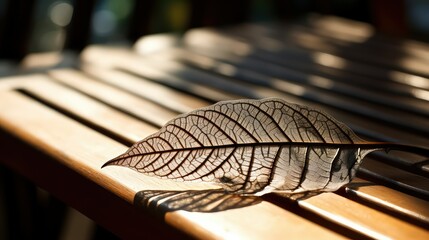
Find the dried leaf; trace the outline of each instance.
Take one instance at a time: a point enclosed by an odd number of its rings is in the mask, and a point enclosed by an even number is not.
[[[135,144],[123,154],[109,161],[105,165],[118,165],[128,167],[147,175],[180,181],[199,181],[216,183],[227,192],[246,195],[260,195],[271,192],[277,192],[291,194],[326,191],[334,191],[350,181],[354,176],[364,156],[374,150],[395,148],[405,150],[411,147],[394,144],[366,142],[355,135],[348,127],[321,111],[304,106],[288,103],[280,99],[269,98],[260,100],[245,100],[225,101],[181,115],[169,122],[156,133]]]

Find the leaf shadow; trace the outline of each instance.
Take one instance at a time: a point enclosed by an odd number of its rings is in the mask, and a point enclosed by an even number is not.
[[[137,192],[134,198],[134,205],[140,208],[156,213],[156,215],[179,210],[183,210],[191,212],[216,212],[245,207],[257,204],[261,202],[261,198],[253,196],[244,196],[237,194],[225,192],[223,189],[212,189],[208,190],[197,190],[177,191],[173,190],[169,191],[165,190],[146,190]]]
[[[280,197],[289,199],[293,201],[298,201],[305,200],[318,195],[324,192],[322,191],[308,191],[310,192],[294,193],[275,193],[275,195],[280,196]]]

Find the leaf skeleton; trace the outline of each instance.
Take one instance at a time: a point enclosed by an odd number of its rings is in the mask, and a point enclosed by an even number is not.
[[[107,162],[103,166],[113,165],[124,166],[150,176],[181,181],[198,181],[215,183],[227,192],[245,195],[261,195],[272,192],[294,194],[314,192],[333,191],[350,182],[355,175],[364,157],[369,153],[376,150],[398,150],[428,155],[428,149],[413,146],[384,142],[369,142],[361,139],[348,127],[322,111],[305,106],[289,103],[277,98],[268,98],[259,100],[238,100],[224,101],[180,115],[171,120],[156,133],[136,143],[123,154]]]

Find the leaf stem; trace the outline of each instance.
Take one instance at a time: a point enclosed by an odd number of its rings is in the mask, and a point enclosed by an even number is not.
[[[388,152],[393,150],[394,151],[400,151],[415,154],[426,157],[429,157],[429,148],[422,147],[418,146],[402,144],[394,143],[386,143],[385,148],[387,153]]]

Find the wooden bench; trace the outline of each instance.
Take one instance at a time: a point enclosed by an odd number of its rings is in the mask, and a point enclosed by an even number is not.
[[[1,163],[26,177],[122,238],[141,237],[218,239],[222,238],[237,239],[337,239],[351,238],[404,239],[429,239],[429,163],[427,157],[394,152],[373,154],[366,158],[355,181],[335,193],[325,193],[295,202],[273,194],[263,197],[260,203],[246,207],[210,213],[171,211],[163,215],[135,208],[133,204],[136,192],[143,190],[176,190],[202,187],[179,183],[175,184],[142,175],[128,169],[118,167],[100,168],[105,162],[123,152],[133,143],[154,132],[170,119],[178,114],[225,99],[279,97],[288,101],[320,108],[352,127],[359,135],[367,139],[381,141],[395,141],[429,147],[429,69],[425,67],[429,62],[429,46],[413,41],[385,39],[373,33],[370,27],[364,24],[325,17],[316,17],[298,24],[245,24],[227,28],[207,28],[191,30],[182,37],[167,34],[143,37],[133,47],[88,46],[81,55],[80,66],[0,79],[0,119],[2,155]]]

